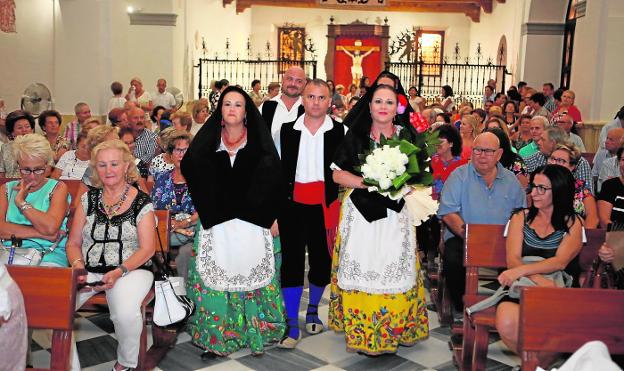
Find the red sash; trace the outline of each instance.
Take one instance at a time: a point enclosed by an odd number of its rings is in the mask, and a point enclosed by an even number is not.
[[[304,183],[296,182],[293,193],[293,200],[296,202],[307,205],[322,205],[323,209],[325,229],[329,253],[332,257],[334,245],[336,239],[340,208],[340,204],[338,200],[336,200],[327,207],[325,201],[325,187],[323,181],[316,181],[318,182]]]

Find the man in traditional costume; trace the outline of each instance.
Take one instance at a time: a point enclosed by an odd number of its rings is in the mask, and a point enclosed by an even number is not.
[[[338,186],[332,179],[332,171],[330,167],[334,154],[343,139],[346,129],[342,124],[332,120],[327,111],[331,103],[330,89],[326,82],[318,78],[309,82],[303,90],[303,106],[306,112],[293,122],[283,124],[276,140],[276,145],[281,153],[281,160],[286,186],[288,199],[281,215],[278,219],[283,258],[281,273],[281,281],[287,315],[288,332],[278,347],[293,349],[302,337],[298,325],[298,314],[304,283],[306,245],[309,259],[309,303],[306,316],[306,331],[310,334],[320,333],[323,329],[323,324],[318,315],[318,306],[326,285],[330,282],[331,256],[339,215]]]

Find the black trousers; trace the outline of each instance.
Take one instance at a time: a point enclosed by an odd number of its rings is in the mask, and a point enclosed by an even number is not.
[[[318,286],[326,286],[330,281],[331,257],[328,250],[322,205],[305,205],[290,201],[283,214],[278,220],[282,252],[281,281],[282,287],[294,287],[303,286],[305,270],[305,254],[307,245],[309,265],[308,279],[311,284]]]
[[[456,236],[454,236],[445,241],[445,248],[443,260],[443,272],[454,308],[458,311],[463,312],[463,296],[465,292],[465,282],[466,270],[463,265],[464,245],[464,240]]]

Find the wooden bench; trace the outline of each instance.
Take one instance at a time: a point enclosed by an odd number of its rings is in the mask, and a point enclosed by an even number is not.
[[[7,265],[7,270],[20,289],[23,295],[29,329],[53,329],[50,370],[68,370],[70,365],[70,355],[76,298],[76,285],[78,272],[68,268],[59,268],[20,266]]]
[[[479,268],[506,268],[506,240],[503,236],[504,226],[494,225],[467,225],[467,232],[465,256],[466,275],[466,294],[464,298],[465,308],[487,297],[478,294],[479,279],[483,278],[479,274]],[[461,363],[461,369],[476,371],[485,370],[489,340],[489,331],[495,331],[495,307],[491,307],[470,317],[464,314],[463,341],[461,348],[455,351],[456,360]],[[597,251],[604,240],[605,234],[604,230],[595,229],[586,231],[587,241],[580,252],[579,259],[581,270],[581,277],[590,269],[592,260],[597,256]]]
[[[555,352],[570,353],[575,351],[588,341],[599,340],[606,344],[611,354],[624,354],[624,299],[624,291],[611,290],[530,287],[523,289],[521,295],[519,333],[519,347],[521,354],[523,371],[534,371],[538,364],[538,352]]]
[[[439,321],[440,324],[444,326],[453,324],[452,307],[449,291],[446,286],[446,281],[443,273],[444,255],[444,251],[445,247],[444,242],[444,223],[440,222],[441,226],[440,239],[438,246],[438,251],[439,261],[437,266],[433,266],[430,261],[427,269],[427,273],[431,287],[430,290],[430,297],[435,306]]]
[[[145,297],[141,305],[141,310],[143,321],[143,327],[140,340],[139,353],[139,357],[137,369],[145,369],[150,368],[145,366],[147,362],[147,327],[149,320],[148,314],[153,310],[149,305],[154,299],[155,293],[152,287]],[[154,210],[157,220],[157,234],[155,244],[155,255],[161,255],[161,241],[163,252],[168,254],[170,226],[170,218],[168,210]],[[100,311],[109,307],[108,306],[105,293],[101,292],[91,297],[80,309],[83,311]]]

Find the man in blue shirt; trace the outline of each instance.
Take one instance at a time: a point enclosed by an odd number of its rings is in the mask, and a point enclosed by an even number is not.
[[[503,152],[498,139],[494,134],[488,132],[479,135],[475,140],[473,145],[471,162],[456,169],[449,177],[443,187],[438,215],[446,225],[444,238],[445,242],[445,248],[443,269],[454,308],[459,314],[463,314],[463,302],[462,298],[465,290],[465,270],[463,263],[465,224],[505,224],[509,219],[513,210],[526,206],[526,196],[519,182],[513,173],[502,166],[499,162]]]

